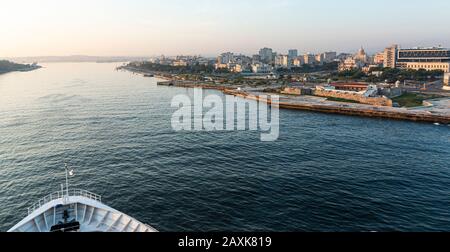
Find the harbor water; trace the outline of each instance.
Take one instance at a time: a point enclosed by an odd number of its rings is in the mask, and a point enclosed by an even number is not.
[[[170,107],[172,98],[178,94],[192,94],[192,90],[181,88],[156,86],[157,79],[115,70],[117,64],[105,63],[50,63],[35,71],[0,75],[0,231],[6,231],[27,215],[27,207],[39,199],[59,189],[64,180],[64,162],[70,163],[76,175],[70,179],[71,187],[85,189],[101,195],[103,202],[162,231],[450,231],[450,126],[287,110],[280,110],[280,138],[274,142],[260,142],[260,132],[247,131],[177,132],[171,128],[171,117],[176,108]],[[205,93],[223,94],[212,90]]]

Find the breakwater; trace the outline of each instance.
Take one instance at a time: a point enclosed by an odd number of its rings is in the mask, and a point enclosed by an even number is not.
[[[228,89],[232,89],[230,88],[232,87],[220,86],[211,82],[206,82],[208,81],[203,82],[193,81],[186,81],[168,80],[170,81],[165,81],[157,82],[157,85],[162,86],[171,86],[189,88],[193,88],[212,89],[217,90],[224,91]]]

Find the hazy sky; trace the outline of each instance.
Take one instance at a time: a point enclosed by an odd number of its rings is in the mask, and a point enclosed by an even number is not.
[[[362,44],[370,53],[393,43],[397,43],[403,46],[425,46],[442,45],[450,48],[450,14],[450,0],[380,0],[372,1],[348,0],[149,0],[0,0],[0,57],[64,55],[121,55],[140,56],[160,54],[172,55],[177,54],[193,54],[212,55],[224,51],[255,53],[260,47],[269,46],[281,53],[290,48],[296,48],[303,52],[316,52],[328,50],[346,51],[355,52]]]

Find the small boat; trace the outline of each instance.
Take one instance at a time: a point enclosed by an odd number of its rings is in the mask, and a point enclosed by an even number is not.
[[[66,164],[66,188],[61,184],[61,190],[48,195],[29,207],[27,216],[7,232],[158,232],[154,228],[104,204],[101,199],[101,196],[85,190],[77,189],[69,189],[68,179],[69,175],[73,175],[73,171],[70,172]]]
[[[440,123],[434,123],[435,126],[440,126]]]

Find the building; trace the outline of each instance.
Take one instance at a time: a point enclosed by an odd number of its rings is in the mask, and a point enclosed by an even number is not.
[[[351,91],[358,92],[365,91],[367,90],[369,86],[368,84],[360,83],[333,83],[329,85],[334,88],[336,90],[347,91]]]
[[[444,76],[444,83],[443,81],[444,87],[442,87],[446,90],[450,90],[450,73],[445,73]]]
[[[241,64],[231,63],[229,63],[227,67],[227,68],[230,72],[239,73],[243,72],[243,68]]]
[[[396,68],[397,55],[398,51],[398,45],[394,45],[390,47],[388,47],[384,50],[383,65],[386,68]]]
[[[450,63],[446,62],[428,62],[430,63],[424,62],[413,62],[409,63],[410,62],[403,64],[399,65],[399,68],[409,69],[416,70],[423,69],[429,71],[440,70],[444,72],[445,73],[449,73],[450,71]]]
[[[326,63],[330,63],[337,59],[337,53],[335,52],[324,52],[322,57],[325,64]]]
[[[290,66],[289,60],[289,56],[287,55],[277,55],[275,58],[275,66],[278,68],[289,68]]]
[[[379,65],[375,64],[368,64],[362,67],[362,71],[367,74],[371,73],[372,71],[373,70],[379,68]],[[373,75],[377,76],[379,74],[377,73]],[[380,71],[375,71],[378,72]]]
[[[370,85],[359,83],[336,83],[331,85],[323,86],[316,86],[314,91],[314,95],[324,97],[330,97],[349,100],[355,101],[363,104],[367,104],[375,106],[385,106],[392,107],[393,103],[391,99],[379,94],[378,86],[374,85]]]
[[[297,87],[288,87],[284,88],[280,93],[282,94],[293,95],[298,95],[298,96],[302,94],[301,91],[301,89]]]
[[[257,55],[253,55],[251,59],[252,63],[254,63],[261,62],[261,58],[260,55],[256,54]]]
[[[298,50],[296,49],[290,49],[288,52],[288,54],[289,60],[293,60],[298,57]]]
[[[228,69],[228,64],[216,63],[215,66],[216,71],[218,69]]]
[[[316,62],[315,55],[311,54],[307,53],[309,54],[305,54],[304,57],[304,64],[306,64],[310,65],[315,63]]]
[[[365,63],[369,63],[369,58],[365,51],[363,47],[361,47],[358,51],[355,56],[354,55],[355,60]]]
[[[372,65],[373,59],[367,55],[363,47],[361,47],[356,54],[352,55],[349,56],[340,62],[338,69],[340,71],[347,71],[355,69],[361,69],[366,72],[371,71],[369,70],[379,65]]]
[[[213,60],[206,58],[201,57],[197,59],[197,63],[200,65],[206,66],[210,65],[214,65],[214,60]]]
[[[172,62],[172,66],[188,66],[188,63],[184,60],[176,60]]]
[[[234,62],[241,65],[250,65],[252,62],[252,58],[249,57],[244,55],[235,55],[234,58]]]
[[[270,48],[263,48],[259,50],[259,55],[261,62],[268,64],[272,63],[274,59],[274,54],[272,49]]]
[[[292,65],[295,67],[300,67],[304,65],[305,64],[304,61],[304,57],[297,57],[293,60]]]
[[[364,65],[364,63],[358,60],[353,57],[348,57],[348,58],[340,62],[339,66],[338,67],[338,71],[342,72],[343,71],[349,71],[355,69],[361,69]]]
[[[219,64],[224,64],[233,63],[234,61],[234,54],[230,52],[225,52],[227,53],[222,53],[219,57],[218,55],[217,62]]]
[[[163,55],[159,56],[161,57],[156,58],[153,62],[153,63],[163,65],[170,65],[172,63],[170,59],[167,58]]]
[[[337,55],[336,59],[340,60],[341,61],[342,61],[348,58],[348,57],[352,57],[354,55],[347,53],[342,53],[338,55]]]
[[[228,52],[227,53],[223,53],[217,57],[217,59],[215,65],[215,69],[227,69],[231,72],[240,73],[245,71],[249,71],[250,65],[252,62],[252,58],[249,57],[244,55],[238,54],[240,55],[235,55],[234,53]]]
[[[422,48],[402,49],[398,49],[396,63],[396,68],[407,69],[411,69],[415,70],[424,69],[429,71],[434,70],[441,70],[446,73],[450,73],[450,50],[441,48],[434,47],[432,48]]]
[[[374,64],[381,65],[383,65],[384,61],[385,54],[384,52],[380,52],[380,53],[375,54],[374,59]]]
[[[201,63],[199,62],[205,59],[200,56],[181,55],[177,55],[174,59],[171,59],[172,65],[175,66],[186,66],[198,64]]]
[[[268,65],[270,64],[259,63],[255,63],[257,64],[252,64],[251,68],[253,73],[271,73],[273,70],[272,66]]]
[[[382,76],[384,72],[382,71],[373,71],[370,69],[368,74],[376,77],[380,77]]]
[[[440,70],[446,73],[450,73],[450,50],[438,47],[424,48],[420,48],[400,49],[397,45],[393,45],[393,46],[386,48],[383,55],[383,66],[390,68],[411,69],[415,70],[424,69],[429,71],[436,70]]]
[[[324,54],[319,54],[315,55],[315,61],[318,63],[324,63]]]

